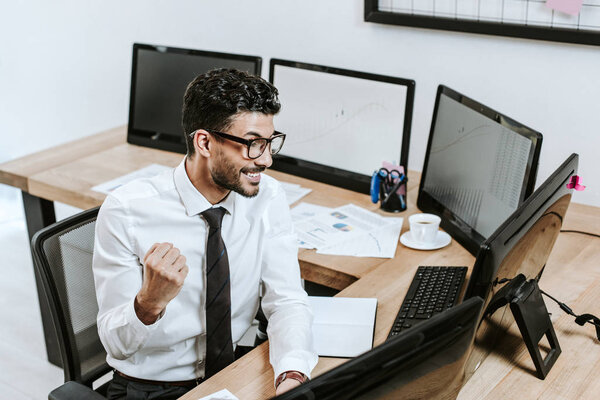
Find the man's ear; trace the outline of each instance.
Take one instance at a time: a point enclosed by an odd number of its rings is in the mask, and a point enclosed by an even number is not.
[[[195,132],[193,143],[194,145],[195,152],[204,157],[211,157],[210,144],[212,143],[210,135],[208,132],[202,129],[200,129]]]

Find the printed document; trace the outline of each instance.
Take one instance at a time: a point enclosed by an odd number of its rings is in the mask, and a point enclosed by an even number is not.
[[[354,205],[350,204],[345,206],[339,207],[326,214],[320,214],[310,219],[300,221],[295,224],[299,240],[318,249],[358,237],[376,229],[381,221],[368,214],[373,214]]]
[[[394,258],[397,247],[399,235],[402,228],[403,218],[386,218],[381,217],[384,221],[382,220],[383,226],[357,238],[321,248],[316,251],[320,254],[341,255],[360,257]]]
[[[402,227],[403,218],[386,218],[352,204],[332,209],[305,203],[301,203],[291,211],[297,236],[299,248],[317,249],[317,253],[324,254],[372,257],[393,258],[396,250],[399,234]]]
[[[303,202],[301,202],[295,207],[291,210],[291,216],[294,223],[317,216],[321,214],[325,214],[331,212],[332,209],[327,207],[317,205]]]

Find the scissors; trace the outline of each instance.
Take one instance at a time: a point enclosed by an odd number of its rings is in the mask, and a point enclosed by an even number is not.
[[[374,172],[372,176],[370,189],[371,199],[373,203],[377,203],[379,199],[379,194],[381,185],[384,185],[386,195],[386,199],[384,201],[389,199],[391,193],[395,192],[406,179],[405,175],[396,170],[389,171],[387,168],[381,168]],[[393,191],[389,188],[393,186]]]
[[[385,207],[385,206],[392,197],[393,194],[397,191],[399,187],[407,181],[407,177],[403,174],[399,174],[399,178],[391,188],[387,187],[386,188],[385,193],[386,191],[386,196],[382,200],[381,207]],[[405,203],[403,198],[404,197],[400,195],[398,198],[400,202],[402,210],[403,209],[405,209]]]
[[[389,171],[388,169],[384,168],[380,168],[377,172],[379,176],[385,180],[385,184],[389,186],[390,186],[395,183],[396,179],[400,178],[402,174],[397,170],[395,170]]]

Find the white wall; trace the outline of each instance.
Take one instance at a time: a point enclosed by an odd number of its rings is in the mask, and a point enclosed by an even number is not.
[[[417,81],[409,167],[421,170],[437,85],[443,83],[498,110],[544,134],[538,184],[544,179],[572,152],[580,153],[580,174],[587,189],[574,195],[574,201],[600,206],[600,161],[596,155],[600,142],[598,131],[600,124],[600,47],[587,46],[381,25],[363,22],[363,0],[228,0],[212,1],[190,0],[101,0],[10,0],[0,4],[0,162],[126,123],[127,117],[132,42],[139,42],[263,56],[263,76],[268,77],[268,58],[276,57],[409,78]]]

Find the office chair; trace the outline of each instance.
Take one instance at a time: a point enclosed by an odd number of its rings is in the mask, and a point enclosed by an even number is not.
[[[108,386],[108,381],[94,392],[92,383],[112,370],[106,362],[106,353],[99,339],[96,322],[98,308],[92,271],[92,260],[95,223],[99,208],[93,208],[55,223],[37,232],[32,239],[32,250],[35,268],[41,280],[49,304],[52,319],[58,339],[66,383],[49,393],[49,400],[92,399],[105,399],[104,395]]]
[[[92,260],[96,219],[99,208],[97,207],[80,213],[55,223],[37,232],[32,239],[32,249],[35,267],[40,278],[48,301],[52,319],[58,339],[66,383],[49,393],[49,400],[72,400],[85,398],[95,400],[104,399],[109,382],[92,391],[92,383],[112,370],[106,362],[106,353],[98,337],[96,321],[98,311],[92,269]],[[260,308],[257,318],[261,321],[255,346],[266,340],[266,319]]]
[[[262,306],[260,306],[256,315],[255,319],[259,322],[254,344],[255,347],[263,343],[268,339],[267,332],[268,321],[262,309]]]

